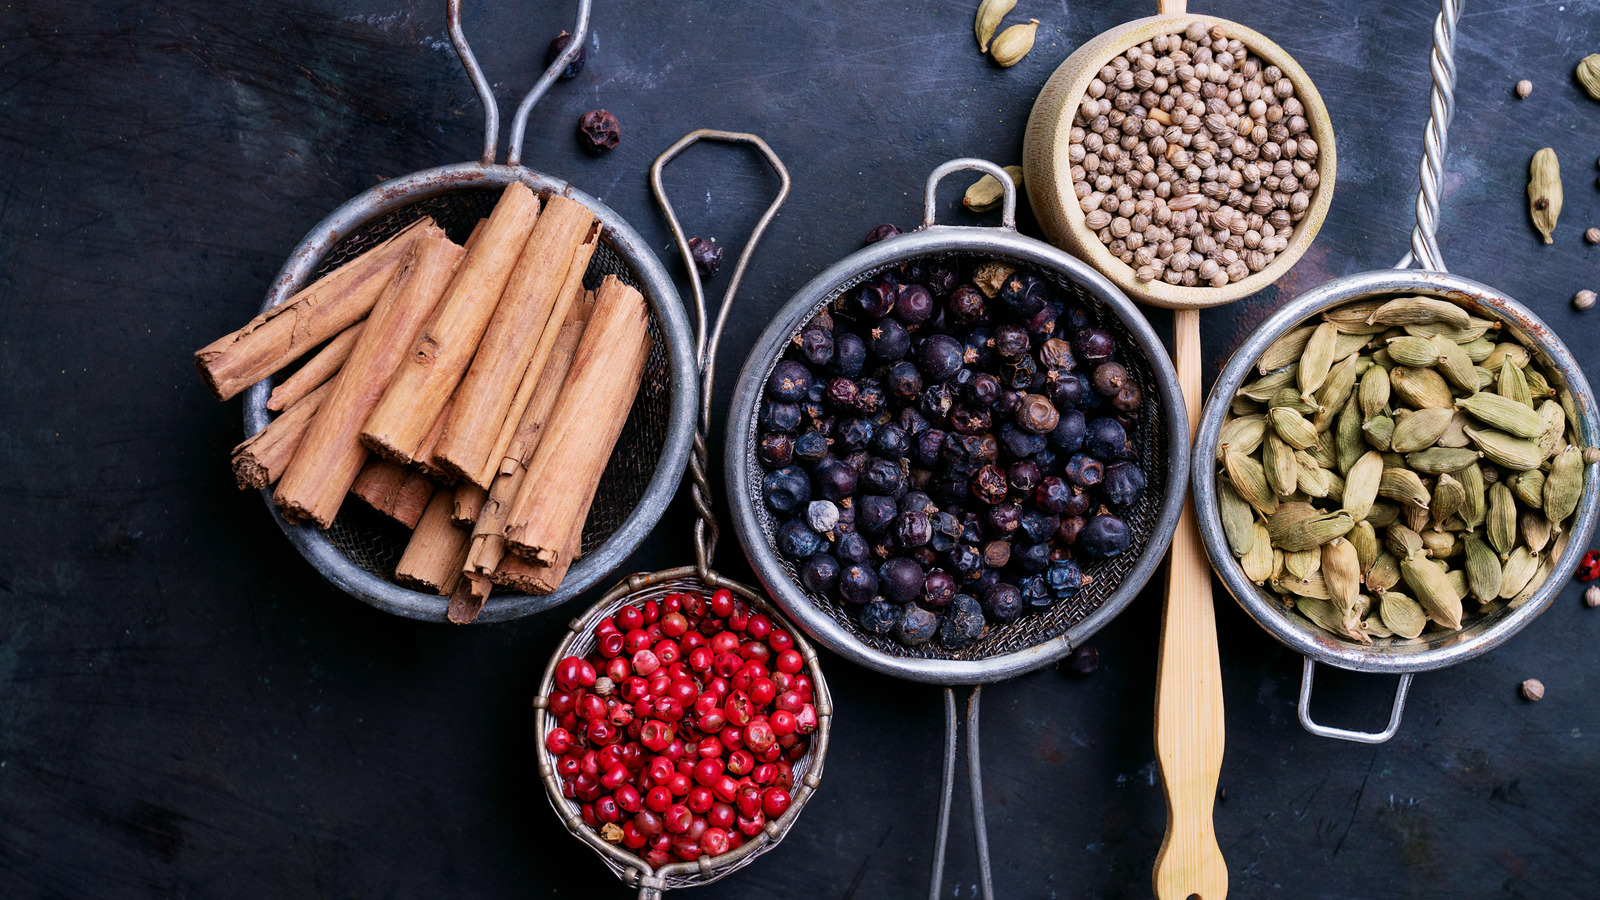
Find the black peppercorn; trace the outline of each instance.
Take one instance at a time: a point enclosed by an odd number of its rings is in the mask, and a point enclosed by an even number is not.
[[[578,123],[578,133],[580,141],[586,150],[594,154],[604,153],[616,147],[620,141],[620,124],[614,115],[603,109],[589,111],[581,116]]]
[[[689,240],[688,245],[691,259],[702,278],[708,278],[715,275],[719,269],[722,256],[722,247],[716,243],[714,238],[709,240],[696,237]]]
[[[547,67],[553,64],[570,43],[572,36],[564,29],[556,38],[552,40],[547,50],[545,63]],[[581,46],[562,71],[560,77],[566,79],[574,78],[583,68],[586,61],[586,49]]]

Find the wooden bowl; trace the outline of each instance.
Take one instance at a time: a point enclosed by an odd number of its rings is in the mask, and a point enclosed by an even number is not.
[[[1312,243],[1331,203],[1337,166],[1333,130],[1326,107],[1307,74],[1287,52],[1257,32],[1227,20],[1204,15],[1170,14],[1143,18],[1106,31],[1079,48],[1058,67],[1037,98],[1026,129],[1023,154],[1024,185],[1037,218],[1050,241],[1091,264],[1135,300],[1173,309],[1201,308],[1231,302],[1265,288],[1288,271]],[[1275,66],[1289,78],[1304,109],[1309,131],[1320,148],[1316,168],[1320,180],[1304,217],[1295,226],[1286,249],[1278,253],[1265,269],[1224,287],[1170,285],[1164,281],[1140,282],[1133,267],[1116,258],[1085,223],[1085,216],[1073,188],[1068,151],[1073,118],[1090,82],[1111,59],[1158,35],[1179,32],[1194,21],[1220,26],[1266,63]]]

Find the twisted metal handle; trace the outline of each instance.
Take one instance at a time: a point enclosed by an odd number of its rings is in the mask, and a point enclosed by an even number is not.
[[[667,220],[687,269],[692,287],[696,316],[696,354],[701,373],[700,415],[691,456],[692,497],[696,509],[695,544],[698,571],[703,578],[709,574],[719,530],[714,511],[706,435],[709,429],[715,359],[721,336],[735,296],[750,259],[765,230],[789,194],[791,183],[788,171],[773,150],[760,138],[751,134],[708,129],[691,131],[656,158],[651,170],[652,191]],[[751,145],[761,153],[780,180],[780,190],[754,228],[739,256],[715,319],[708,332],[708,313],[702,281],[689,249],[688,241],[666,192],[662,176],[665,166],[689,147],[703,140]]]
[[[992,868],[988,846],[986,816],[983,798],[979,742],[981,685],[973,685],[968,698],[967,731],[969,794],[976,852],[979,866],[979,897],[983,900],[993,900]],[[958,741],[958,727],[954,689],[947,686],[944,690],[945,722],[945,746],[939,822],[935,840],[929,894],[930,900],[940,900],[953,798]]]
[[[447,22],[451,41],[485,109],[485,131],[482,164],[493,165],[498,151],[499,127],[499,107],[490,85],[475,57],[462,30],[460,0],[447,0]],[[519,165],[528,117],[532,109],[558,77],[560,73],[583,49],[590,18],[591,0],[578,0],[578,18],[567,46],[524,97],[514,118],[507,160],[509,166]]]
[[[1430,114],[1423,140],[1424,155],[1419,167],[1419,189],[1415,205],[1415,222],[1411,242],[1411,251],[1395,266],[1402,269],[1414,264],[1424,269],[1442,272],[1448,271],[1443,261],[1437,238],[1441,188],[1448,145],[1448,130],[1455,112],[1456,65],[1454,57],[1461,6],[1459,0],[1441,0],[1441,7],[1433,28],[1433,44],[1430,60],[1432,87],[1430,94]]]

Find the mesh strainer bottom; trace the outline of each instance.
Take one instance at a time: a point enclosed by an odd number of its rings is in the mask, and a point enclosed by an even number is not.
[[[980,261],[1004,261],[1035,274],[1055,286],[1063,300],[1082,306],[1099,327],[1108,330],[1117,341],[1119,357],[1142,389],[1144,400],[1130,436],[1141,449],[1138,461],[1149,481],[1141,500],[1123,516],[1132,534],[1128,550],[1116,558],[1081,565],[1092,581],[1068,601],[1060,602],[1043,613],[1027,615],[1008,625],[991,625],[983,638],[969,647],[952,652],[932,642],[921,647],[907,647],[887,636],[873,635],[861,630],[850,611],[831,598],[803,590],[793,563],[778,555],[790,580],[859,642],[891,657],[955,660],[985,660],[1033,647],[1058,637],[1095,611],[1120,585],[1142,555],[1159,520],[1168,482],[1167,462],[1163,454],[1168,438],[1151,369],[1122,321],[1110,309],[1082,289],[1066,275],[1038,267],[1034,262],[987,253]],[[743,425],[747,429],[745,471],[764,538],[773,543],[779,523],[762,502],[761,480],[765,472],[755,455],[759,432],[755,416]],[[805,329],[820,311],[847,296],[853,288],[907,262],[903,260],[864,271],[837,286],[795,329],[791,338]],[[968,254],[948,253],[917,257],[919,261],[971,263],[975,258]],[[779,360],[769,360],[762,376],[764,382]]]
[[[661,324],[652,306],[649,329],[654,345],[630,414],[605,471],[584,528],[583,550],[586,554],[603,544],[631,513],[651,480],[666,442],[671,390],[670,364]],[[318,278],[427,214],[455,241],[464,242],[476,223],[489,215],[501,192],[497,189],[465,189],[429,197],[376,217],[334,245],[313,276]],[[346,502],[326,535],[332,544],[358,567],[393,583],[394,568],[404,550],[410,531],[357,503]],[[585,276],[585,287],[593,289],[609,274],[644,292],[646,287],[633,269],[603,236]]]

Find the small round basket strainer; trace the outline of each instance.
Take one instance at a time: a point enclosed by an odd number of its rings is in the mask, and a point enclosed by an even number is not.
[[[557,591],[541,597],[496,590],[476,621],[493,622],[522,617],[563,603],[601,580],[631,554],[663,513],[681,477],[693,433],[697,378],[685,312],[670,277],[637,232],[601,201],[561,179],[530,170],[519,163],[529,112],[585,43],[591,0],[581,0],[571,42],[523,99],[513,122],[506,163],[498,164],[499,106],[462,33],[459,0],[448,0],[447,11],[451,40],[485,108],[484,154],[479,161],[437,167],[387,181],[350,200],[314,227],[290,255],[265,299],[263,311],[285,301],[306,284],[427,214],[456,241],[464,241],[476,222],[488,215],[505,186],[519,181],[543,197],[563,195],[586,205],[603,224],[603,235],[585,278],[585,287],[595,288],[606,275],[614,275],[640,291],[649,303],[653,347],[628,420],[612,454],[584,528],[582,552]],[[348,502],[328,531],[284,520],[267,489],[262,493],[276,520],[295,548],[331,583],[360,600],[394,614],[429,621],[447,621],[448,598],[407,589],[392,579],[409,532]],[[273,384],[270,378],[251,387],[244,398],[246,434],[258,433],[270,421],[266,405]]]
[[[815,650],[785,616],[759,590],[719,575],[711,566],[719,529],[713,510],[705,434],[709,426],[714,364],[719,341],[745,268],[766,228],[789,193],[790,181],[786,168],[766,143],[754,135],[700,129],[685,136],[659,156],[652,168],[652,188],[673,232],[692,282],[697,318],[696,351],[702,375],[699,420],[691,462],[692,493],[697,515],[695,530],[696,565],[631,576],[615,586],[582,617],[573,621],[545,671],[534,703],[539,771],[550,803],[569,831],[594,850],[611,870],[629,886],[638,888],[640,900],[659,900],[664,890],[709,884],[745,866],[777,844],[790,829],[820,783],[833,715],[831,699]],[[608,842],[584,821],[577,805],[565,796],[545,739],[557,720],[547,711],[559,661],[569,656],[585,657],[594,647],[596,625],[622,608],[677,593],[697,592],[706,597],[723,587],[790,633],[812,683],[817,722],[806,755],[793,763],[791,807],[736,849],[690,862],[678,862],[652,869],[644,860],[621,846]],[[732,273],[715,322],[709,327],[702,280],[691,258],[687,240],[666,193],[662,177],[665,166],[687,148],[703,140],[751,145],[763,155],[781,181],[780,192],[753,230]]]
[[[1163,346],[1145,319],[1118,288],[1084,263],[1040,241],[1018,234],[1015,227],[1016,188],[1000,167],[978,159],[956,159],[937,167],[927,179],[923,223],[917,230],[870,245],[826,269],[792,296],[759,338],[740,375],[730,412],[725,467],[735,529],[761,583],[809,635],[849,660],[893,676],[940,685],[979,685],[1008,679],[1047,666],[1071,652],[1128,605],[1153,574],[1170,542],[1185,496],[1189,429],[1177,378]],[[1026,269],[1051,283],[1064,298],[1081,305],[1119,343],[1120,359],[1140,385],[1145,401],[1129,436],[1141,447],[1138,461],[1149,479],[1145,495],[1125,516],[1134,537],[1124,555],[1085,566],[1090,582],[1069,601],[989,631],[975,644],[954,652],[932,644],[912,649],[864,631],[833,599],[804,590],[792,565],[774,550],[777,522],[768,512],[761,493],[762,468],[756,456],[758,410],[765,384],[792,339],[819,314],[862,283],[913,260],[958,258],[995,260]],[[936,191],[941,178],[971,168],[993,175],[1004,189],[1001,227],[966,227],[935,224]],[[973,687],[968,706],[968,759],[983,895],[992,896],[983,813],[977,735],[980,688]],[[954,691],[946,687],[946,752],[940,825],[937,836],[931,896],[939,895],[954,776],[957,732]]]

